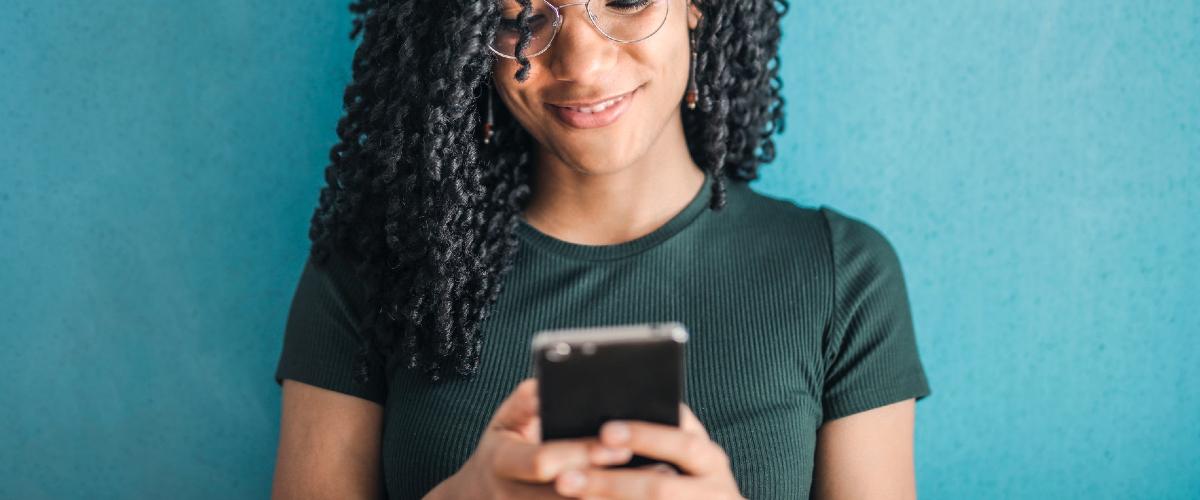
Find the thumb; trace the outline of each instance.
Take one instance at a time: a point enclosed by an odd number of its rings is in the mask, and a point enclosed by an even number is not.
[[[491,427],[495,428],[520,432],[530,423],[538,417],[537,378],[526,378],[520,382],[499,406],[492,418],[492,423]]]
[[[710,438],[704,426],[698,418],[692,411],[688,405],[680,403],[680,428],[685,431],[704,436],[706,438]]]

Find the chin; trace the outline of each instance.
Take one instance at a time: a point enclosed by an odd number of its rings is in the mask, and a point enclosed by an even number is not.
[[[623,156],[619,156],[613,153],[621,151],[629,151],[628,146],[614,146],[610,144],[598,145],[588,144],[584,145],[574,144],[570,146],[560,146],[554,149],[559,157],[563,161],[573,169],[580,172],[596,175],[602,175],[621,171],[633,161]]]

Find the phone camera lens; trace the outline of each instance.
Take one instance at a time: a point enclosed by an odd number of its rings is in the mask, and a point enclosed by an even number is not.
[[[546,350],[546,359],[553,362],[561,361],[569,357],[571,350],[570,344],[563,342],[559,342],[553,346],[553,348]]]

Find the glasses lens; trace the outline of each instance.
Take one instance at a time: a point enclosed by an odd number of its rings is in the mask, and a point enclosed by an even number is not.
[[[613,39],[623,42],[634,42],[642,40],[656,33],[665,22],[668,12],[669,0],[591,0],[588,5],[588,10],[599,29]]]
[[[490,44],[492,49],[504,55],[511,57],[515,56],[517,45],[521,38],[522,28],[519,18],[522,11],[522,5],[516,0],[501,0],[500,5],[501,19],[494,38]],[[531,35],[529,44],[522,52],[526,55],[536,54],[546,48],[554,34],[555,24],[557,19],[554,9],[544,0],[531,0],[532,11],[525,20]]]

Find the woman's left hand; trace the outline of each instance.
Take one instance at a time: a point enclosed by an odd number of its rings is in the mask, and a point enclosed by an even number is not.
[[[555,488],[560,495],[576,498],[614,500],[635,499],[681,499],[743,500],[730,467],[730,460],[722,448],[711,440],[703,426],[686,404],[681,404],[680,427],[641,421],[626,420],[606,422],[601,429],[600,442],[610,448],[626,450],[636,454],[674,464],[685,473],[681,476],[669,467],[639,468],[590,468],[567,471],[559,475],[555,482]]]

